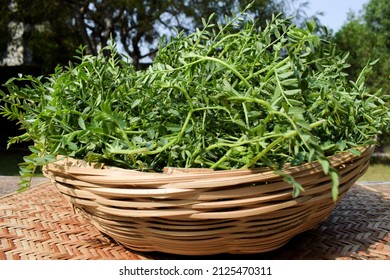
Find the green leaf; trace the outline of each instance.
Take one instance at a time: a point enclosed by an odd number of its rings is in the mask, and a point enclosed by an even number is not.
[[[349,152],[357,156],[361,156],[361,152],[360,151],[356,149],[351,148],[347,150],[349,151],[347,152]]]
[[[138,136],[134,136],[133,139],[134,142],[139,143],[143,143],[144,139],[142,137]]]
[[[178,125],[167,125],[166,129],[169,131],[175,132],[179,132],[181,129],[182,128]]]
[[[39,154],[41,152],[37,147],[33,146],[29,145],[31,146],[28,146],[28,148],[32,153]]]
[[[288,71],[290,72],[278,73],[279,78],[281,79],[285,79],[290,77],[294,75],[294,71]]]
[[[298,85],[298,80],[294,78],[290,79],[286,79],[279,82],[284,86],[287,86]]]
[[[299,94],[301,91],[301,89],[296,89],[292,90],[285,90],[284,93],[286,95],[291,96]]]
[[[309,32],[312,33],[315,31],[316,26],[315,21],[311,20],[313,21],[310,21],[306,22],[306,25]]]
[[[298,125],[307,130],[311,130],[312,129],[309,123],[303,120],[299,120],[297,123]]]
[[[67,144],[71,151],[72,150],[73,151],[77,151],[78,149],[78,147],[76,143],[70,142]]]
[[[81,129],[85,130],[86,128],[84,120],[81,116],[78,118],[78,123]]]
[[[156,134],[154,129],[150,128],[148,128],[146,132],[147,132],[147,134],[150,139],[154,139],[155,138],[155,134]]]
[[[142,99],[137,99],[133,101],[131,105],[132,110],[133,109],[140,104],[141,100]]]
[[[346,140],[342,140],[337,143],[337,144],[339,148],[340,151],[344,151],[347,145],[347,141]]]
[[[330,164],[328,160],[324,158],[320,159],[318,159],[318,160],[322,167],[324,173],[326,176],[329,172]]]
[[[332,195],[333,201],[337,201],[339,193],[339,175],[335,169],[331,168],[330,170],[329,168],[329,174],[331,175],[332,185]]]
[[[298,107],[292,107],[291,109],[290,107],[288,112],[292,114],[302,114],[306,112],[306,110],[302,108]]]

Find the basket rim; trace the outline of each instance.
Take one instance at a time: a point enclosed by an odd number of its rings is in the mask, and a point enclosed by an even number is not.
[[[94,173],[100,176],[128,175],[132,176],[136,175],[141,180],[144,178],[149,180],[150,178],[161,179],[169,177],[171,179],[176,178],[179,180],[184,177],[188,178],[201,176],[205,178],[211,178],[219,175],[237,177],[235,176],[262,175],[260,174],[269,176],[273,175],[277,176],[271,168],[265,167],[240,169],[220,170],[215,170],[208,168],[192,168],[170,167],[165,167],[163,172],[152,172],[129,169],[111,166],[103,163],[87,162],[86,160],[60,155],[57,160],[43,166],[43,171],[60,172],[64,172],[71,173],[75,175],[82,175]],[[346,162],[352,161],[371,156],[375,148],[375,145],[355,148],[360,152],[360,156],[348,151],[343,151],[327,157],[330,163],[334,167],[339,166]],[[320,163],[316,160],[314,161],[292,166],[288,163],[281,170],[286,174],[295,174],[306,171],[309,169],[317,173],[322,167]]]

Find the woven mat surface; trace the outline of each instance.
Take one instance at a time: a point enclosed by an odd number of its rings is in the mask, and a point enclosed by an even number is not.
[[[75,212],[50,183],[44,183],[25,192],[9,195],[0,199],[0,260],[37,259],[107,259],[135,260],[146,259],[283,259],[390,259],[390,197],[389,193],[378,192],[369,187],[355,185],[335,208],[330,217],[314,230],[311,230],[297,236],[282,248],[268,253],[249,255],[223,255],[200,257],[187,257],[156,253],[141,253],[128,250],[102,234]]]

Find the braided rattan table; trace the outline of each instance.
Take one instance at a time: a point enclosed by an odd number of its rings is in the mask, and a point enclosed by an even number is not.
[[[23,193],[14,193],[0,198],[0,260],[37,259],[119,259],[123,260],[132,259],[200,259],[205,258],[209,260],[210,256],[202,257],[187,257],[158,253],[140,253],[128,250],[102,234],[91,225],[67,203],[54,187],[47,183],[43,183]],[[249,255],[239,255],[239,259],[386,259],[390,259],[390,194],[371,187],[367,185],[354,185],[336,207],[328,219],[315,229],[306,232],[297,236],[286,245],[279,249],[268,253]],[[215,255],[210,258],[216,259],[237,259],[236,255]]]

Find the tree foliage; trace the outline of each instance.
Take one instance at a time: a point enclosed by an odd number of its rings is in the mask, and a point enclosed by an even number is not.
[[[32,64],[40,64],[45,72],[51,71],[59,63],[65,63],[74,55],[74,49],[78,47],[81,42],[77,26],[71,23],[72,15],[72,9],[59,1],[45,1],[39,0],[35,1],[23,0],[12,0],[5,4],[0,6],[0,11],[2,15],[0,22],[0,29],[4,35],[0,45],[0,53],[4,54],[8,42],[12,39],[11,35],[13,30],[9,25],[11,21],[24,23],[23,39],[25,52],[23,56],[33,56]]]
[[[368,4],[365,9],[364,19],[369,29],[374,32],[379,33],[383,40],[384,45],[389,51],[390,47],[390,8],[389,4],[387,0],[371,0]]]
[[[0,53],[4,53],[7,43],[10,39],[8,22],[13,21],[21,22],[28,26],[23,36],[27,47],[32,54],[34,62],[45,66],[46,72],[50,72],[57,63],[66,64],[73,54],[75,49],[80,45],[86,45],[88,53],[95,55],[108,44],[112,36],[116,40],[124,53],[132,59],[138,69],[143,61],[151,61],[155,55],[159,42],[163,36],[170,36],[178,31],[183,31],[187,34],[202,26],[201,18],[207,18],[213,13],[220,15],[229,15],[233,11],[238,12],[239,7],[245,7],[250,2],[254,2],[250,12],[264,23],[266,19],[270,19],[273,13],[298,14],[302,16],[305,3],[293,6],[298,0],[230,0],[226,1],[180,0],[167,0],[163,1],[151,0],[118,0],[106,1],[94,0],[90,1],[82,0],[56,0],[52,1],[40,0],[7,0],[0,7],[1,17],[0,22],[0,30],[2,34],[0,41]]]
[[[351,15],[346,25],[343,26],[340,31],[335,34],[334,39],[337,44],[342,51],[349,52],[348,62],[352,65],[348,70],[352,77],[356,78],[360,69],[366,65],[369,60],[373,61],[378,59],[378,63],[374,66],[373,71],[367,78],[367,85],[374,89],[381,88],[388,93],[390,92],[389,76],[390,70],[390,8],[386,0],[371,0],[365,7],[361,16]]]

